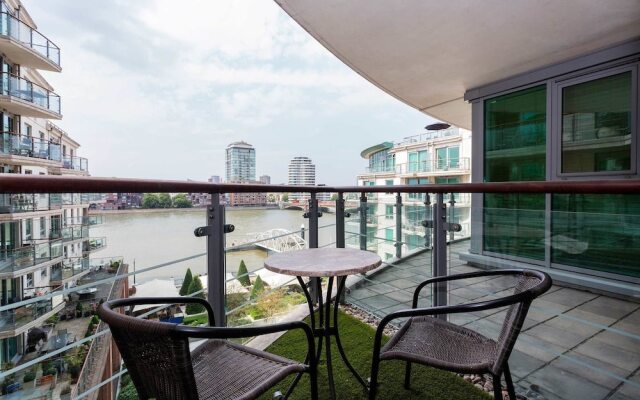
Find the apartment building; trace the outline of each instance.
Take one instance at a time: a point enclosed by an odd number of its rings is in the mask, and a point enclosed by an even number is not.
[[[290,161],[288,168],[288,185],[305,186],[315,186],[315,165],[309,157],[297,156]],[[308,200],[310,197],[309,193],[290,193],[289,198],[290,201],[301,201]]]
[[[467,183],[471,181],[470,159],[471,151],[471,131],[439,123],[427,126],[427,132],[407,137],[397,142],[385,142],[369,147],[361,152],[361,157],[369,161],[365,172],[357,177],[359,186],[381,186]],[[367,234],[368,248],[376,247],[379,254],[385,259],[392,258],[396,253],[396,242],[401,242],[403,254],[426,244],[425,229],[422,224],[430,210],[429,204],[434,199],[427,199],[423,194],[408,194],[403,197],[400,217],[401,221],[397,221],[396,196],[391,187],[389,193],[371,194],[367,196]],[[452,221],[461,225],[462,230],[455,235],[468,237],[470,224],[470,196],[466,194],[454,194],[445,199],[453,207],[449,208]],[[350,231],[361,229],[358,223],[350,223]],[[401,224],[402,238],[397,238],[397,222]],[[351,236],[351,244],[357,246],[359,241],[358,236]]]
[[[78,156],[79,143],[51,121],[62,119],[60,98],[38,70],[60,72],[60,49],[37,30],[37,26],[19,0],[2,0],[0,4],[0,64],[2,68],[0,83],[0,173],[34,175],[88,175],[88,160]],[[100,221],[95,217],[89,217],[86,212],[93,196],[86,194],[41,194],[15,193],[0,195],[0,304],[5,305],[55,291],[66,285],[73,285],[77,279],[88,271],[88,257],[90,253],[105,246],[105,239],[89,237],[89,226]],[[48,318],[63,308],[65,303],[61,295],[0,314],[0,365],[17,362],[26,351],[28,330],[41,325]]]

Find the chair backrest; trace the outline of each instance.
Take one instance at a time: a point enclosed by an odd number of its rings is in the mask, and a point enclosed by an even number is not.
[[[497,354],[496,361],[492,368],[492,373],[497,374],[501,373],[504,366],[504,362],[508,359],[520,332],[532,301],[537,297],[546,292],[551,286],[551,278],[545,273],[537,271],[527,270],[517,271],[515,275],[516,282],[513,293],[515,295],[521,295],[522,300],[517,303],[510,305],[504,319],[502,328],[497,340]]]
[[[115,342],[141,399],[147,399],[154,398],[158,400],[172,399],[181,400],[198,399],[197,388],[193,372],[189,347],[188,338],[176,332],[176,324],[165,323],[137,318],[116,312],[111,307],[127,307],[135,298],[106,302],[100,307],[99,314],[103,321],[108,324]]]

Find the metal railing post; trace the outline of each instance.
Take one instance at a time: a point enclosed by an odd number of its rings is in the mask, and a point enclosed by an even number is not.
[[[311,193],[310,196],[308,209],[309,227],[309,248],[318,248],[318,220],[319,214],[318,201],[315,193]],[[310,294],[314,304],[318,303],[320,292],[319,283],[319,279],[312,279],[311,281]]]
[[[427,192],[425,195],[424,203],[425,209],[425,221],[433,221],[432,214],[430,196]],[[430,248],[432,243],[431,240],[431,235],[428,227],[425,227],[425,248]]]
[[[336,201],[336,248],[345,248],[345,206],[344,193],[340,192]]]
[[[359,211],[360,215],[359,234],[359,241],[361,250],[367,250],[367,208],[368,210],[366,193],[362,192],[360,199],[360,204]]]
[[[455,211],[455,206],[456,202],[454,193],[450,193],[450,199],[448,203],[450,204],[449,209],[449,221],[452,222],[454,221]],[[455,238],[455,231],[453,230],[449,230],[449,241],[453,241]]]
[[[402,197],[400,191],[396,195],[396,202],[395,206],[396,212],[395,237],[395,241],[394,245],[396,248],[396,258],[401,258],[402,254],[402,208],[403,206],[402,201]]]
[[[433,252],[433,277],[447,276],[447,249],[445,224],[446,222],[446,206],[443,193],[437,193],[436,198],[436,202],[433,206],[433,230],[434,240],[432,254]],[[433,306],[443,306],[447,305],[447,282],[439,282],[434,285],[433,292]],[[446,319],[446,315],[440,315],[439,318]]]
[[[225,206],[220,204],[220,197],[218,193],[210,193],[211,197],[211,204],[207,209],[207,226],[209,230],[207,237],[207,261],[208,283],[208,299],[214,311],[215,323],[216,326],[226,326],[226,313],[225,309],[226,301],[226,287],[225,282],[226,278],[225,255]]]

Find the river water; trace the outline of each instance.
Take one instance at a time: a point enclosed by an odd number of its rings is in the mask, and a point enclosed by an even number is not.
[[[106,223],[91,228],[90,237],[107,237],[107,247],[92,254],[91,258],[122,256],[132,272],[134,263],[137,271],[153,266],[191,256],[205,252],[206,238],[198,238],[194,236],[194,229],[206,224],[205,209],[146,213],[106,214]],[[271,209],[267,210],[239,209],[226,210],[226,223],[235,225],[235,231],[226,235],[226,245],[247,241],[247,234],[278,228],[299,232],[303,224],[308,235],[308,220],[303,218],[303,211]],[[182,278],[187,268],[198,274],[206,274],[206,257],[202,256],[138,274],[135,282],[140,283],[156,278],[165,279],[174,277]],[[268,252],[260,250],[226,252],[226,264],[227,272],[235,273],[241,260],[245,261],[250,272],[262,267]],[[335,215],[324,213],[319,222],[319,246],[335,242]]]

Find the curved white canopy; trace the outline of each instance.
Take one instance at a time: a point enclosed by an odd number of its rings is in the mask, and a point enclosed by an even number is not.
[[[283,9],[316,39],[341,60],[361,75],[396,98],[436,118],[467,129],[471,129],[471,106],[462,99],[465,91],[540,67],[572,58],[635,38],[640,37],[640,0],[435,0],[275,0]]]

